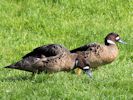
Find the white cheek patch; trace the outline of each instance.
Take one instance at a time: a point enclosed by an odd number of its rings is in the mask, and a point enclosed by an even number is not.
[[[75,62],[76,67],[77,66],[79,61],[77,59]]]
[[[111,40],[107,40],[107,43],[111,44],[115,44],[116,43]]]
[[[89,69],[89,66],[87,66],[82,69],[86,70]]]
[[[120,39],[119,35],[117,38],[116,36],[116,41]]]

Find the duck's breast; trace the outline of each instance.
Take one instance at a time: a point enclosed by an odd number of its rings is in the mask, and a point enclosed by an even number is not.
[[[104,63],[110,63],[113,62],[116,58],[118,56],[118,53],[119,53],[118,49],[116,45],[106,46],[106,48],[104,48],[105,50],[104,51],[106,51],[106,52],[103,52],[103,54],[102,55],[104,55],[103,59]],[[107,53],[106,53],[107,52]]]

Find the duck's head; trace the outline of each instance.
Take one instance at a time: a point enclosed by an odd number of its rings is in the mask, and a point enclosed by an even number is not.
[[[112,45],[116,43],[117,42],[124,44],[126,44],[126,42],[122,41],[119,35],[115,33],[111,32],[113,33],[109,33],[105,38],[105,45]]]

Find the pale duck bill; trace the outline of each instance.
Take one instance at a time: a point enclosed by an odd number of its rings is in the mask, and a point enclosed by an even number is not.
[[[92,78],[92,73],[89,67],[87,66],[83,68],[83,69],[87,75],[91,78]]]
[[[127,44],[127,43],[120,39],[119,38],[118,42],[123,44]]]

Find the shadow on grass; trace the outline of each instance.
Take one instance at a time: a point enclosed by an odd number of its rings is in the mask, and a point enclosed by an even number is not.
[[[26,81],[34,83],[40,83],[44,82],[42,83],[52,82],[56,82],[58,80],[63,80],[61,81],[65,80],[64,81],[66,80],[71,81],[75,81],[76,78],[78,82],[79,81],[83,81],[81,82],[86,83],[88,84],[93,81],[94,81],[93,78],[91,78],[83,74],[83,73],[79,76],[74,73],[76,72],[70,71],[69,73],[65,72],[51,73],[45,73],[37,74],[34,76],[33,76],[30,74],[20,74],[14,75],[10,76],[12,75],[6,77],[2,77],[0,78],[0,82],[21,82]]]
[[[12,76],[11,76],[0,78],[0,82],[16,82],[21,81],[19,82],[27,81],[31,81],[33,83],[40,83],[46,81],[48,78],[49,80],[54,78],[54,75],[46,73],[41,73],[43,74],[35,74],[34,76],[30,75],[25,75],[21,74],[23,75],[20,75],[16,76],[18,75]]]
[[[0,79],[1,82],[10,82],[21,81],[32,80],[34,78],[32,77],[29,75],[30,76],[24,75],[26,76],[22,76],[18,75],[20,76],[12,76],[5,78]]]

